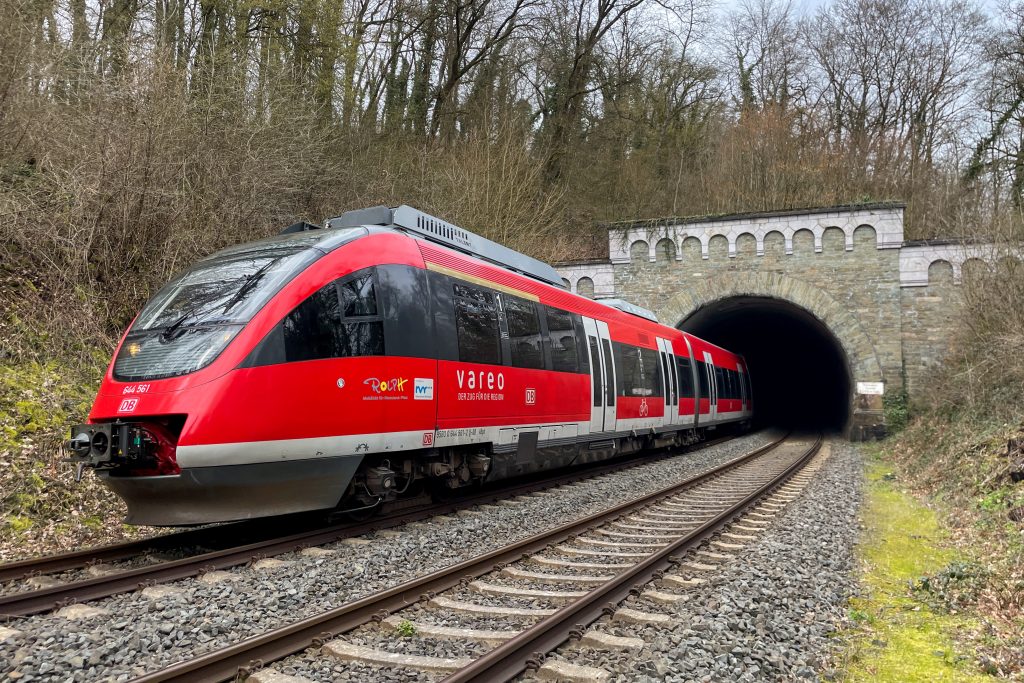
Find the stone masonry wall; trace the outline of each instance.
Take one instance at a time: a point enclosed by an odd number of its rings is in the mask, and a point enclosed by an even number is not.
[[[851,436],[869,436],[885,430],[881,396],[875,393],[858,394],[858,383],[883,383],[885,394],[905,389],[913,402],[927,390],[927,380],[947,352],[949,338],[962,312],[961,277],[971,268],[997,262],[990,247],[944,242],[913,244],[903,243],[903,207],[898,204],[763,213],[684,221],[663,221],[610,228],[608,261],[565,264],[558,267],[571,291],[598,298],[619,297],[654,311],[664,324],[679,325],[703,305],[735,296],[759,296],[783,299],[812,313],[833,333],[846,355],[853,384]]]
[[[854,386],[859,382],[884,382],[887,392],[902,388],[901,310],[898,250],[878,250],[874,228],[866,226],[855,229],[851,251],[846,251],[844,232],[835,228],[824,231],[820,253],[815,251],[813,240],[794,237],[791,255],[785,253],[782,240],[767,238],[763,257],[739,240],[734,258],[729,256],[723,240],[710,239],[707,259],[695,248],[684,248],[679,261],[661,253],[652,265],[639,245],[631,262],[615,266],[615,294],[656,312],[665,324],[678,325],[703,304],[731,296],[750,295],[785,299],[811,312],[833,332],[846,353]],[[868,431],[884,423],[878,398],[852,399],[855,406],[852,429]]]
[[[926,286],[906,287],[901,289],[903,325],[902,330],[905,379],[907,393],[912,403],[919,401],[927,390],[929,377],[942,362],[949,347],[950,334],[955,327],[961,314],[963,302],[959,285],[954,283],[952,266],[946,261],[935,261],[928,269],[928,280]]]

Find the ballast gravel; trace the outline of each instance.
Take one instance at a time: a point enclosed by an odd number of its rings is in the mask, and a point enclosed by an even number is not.
[[[6,625],[23,633],[0,644],[0,671],[12,681],[123,681],[310,616],[467,559],[547,529],[663,487],[734,458],[770,441],[776,435],[763,432],[559,489],[552,495],[520,497],[508,504],[486,507],[484,514],[453,516],[400,528],[400,534],[369,534],[365,546],[342,542],[324,547],[338,551],[333,555],[313,558],[295,553],[279,556],[295,564],[269,569],[238,568],[236,580],[208,584],[196,578],[174,583],[182,593],[157,599],[144,598],[139,591],[95,602],[109,615],[72,621],[50,614],[17,619]],[[357,667],[345,666],[346,674],[339,674],[331,662],[317,665],[320,680],[361,680]],[[392,681],[415,680],[417,675],[394,668]]]
[[[661,604],[644,597],[630,598],[623,605],[640,611],[670,615],[672,627],[628,625],[603,619],[595,627],[616,636],[640,637],[646,644],[639,653],[617,653],[577,647],[564,648],[552,657],[576,664],[601,668],[612,674],[612,681],[648,682],[661,681],[736,682],[833,679],[835,672],[820,669],[828,661],[829,635],[843,625],[849,598],[857,594],[855,545],[859,530],[858,513],[861,500],[862,468],[861,450],[851,444],[833,440],[831,457],[801,494],[762,531],[732,558],[711,571],[691,573],[707,581],[691,590],[665,589],[685,596],[676,605]]]

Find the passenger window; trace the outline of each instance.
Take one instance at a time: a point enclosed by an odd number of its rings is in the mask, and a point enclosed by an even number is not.
[[[544,359],[540,326],[536,304],[513,296],[504,296],[503,301],[508,328],[512,365],[516,367],[540,369],[544,369]]]
[[[547,308],[546,315],[552,358],[552,369],[556,371],[569,372],[579,372],[576,336],[572,314],[557,309]]]
[[[501,357],[497,310],[494,293],[485,290],[456,283],[454,286],[456,321],[460,361],[478,363],[501,364]]]
[[[710,387],[709,376],[706,363],[700,360],[695,360],[696,367],[698,378],[698,384],[700,391],[700,397],[703,399],[710,399]]]
[[[677,357],[677,364],[678,390],[680,398],[694,398],[694,392],[692,372],[689,358],[683,357]]]
[[[622,396],[647,396],[645,386],[641,376],[639,348],[629,345],[616,343],[616,351],[619,368],[619,380]]]
[[[661,368],[658,357],[658,352],[645,348],[639,348],[640,353],[642,374],[642,380],[648,395],[653,396],[662,396],[664,392],[662,385],[661,372]]]
[[[658,396],[662,395],[660,363],[657,352],[650,349],[642,348],[624,344],[616,344],[621,368],[620,382],[623,396]]]

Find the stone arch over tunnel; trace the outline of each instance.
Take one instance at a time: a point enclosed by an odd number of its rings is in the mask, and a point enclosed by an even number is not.
[[[880,403],[854,393],[858,382],[885,382],[873,345],[854,313],[821,289],[779,274],[760,272],[706,280],[672,296],[659,310],[665,322],[675,322],[677,327],[743,354],[748,360],[755,393],[755,418],[759,423],[804,429],[821,428],[860,439],[871,435],[862,428],[875,429],[884,422]]]

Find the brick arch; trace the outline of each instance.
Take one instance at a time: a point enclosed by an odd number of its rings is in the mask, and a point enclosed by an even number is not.
[[[656,261],[660,263],[670,263],[676,260],[676,243],[671,239],[667,238],[663,238],[655,244]]]
[[[953,284],[954,280],[954,267],[948,260],[938,259],[931,262],[928,267],[928,285],[936,285]]]
[[[900,378],[885,376],[873,343],[855,314],[820,287],[816,287],[799,280],[775,272],[745,273],[736,272],[723,277],[696,279],[685,289],[674,294],[655,311],[665,324],[678,326],[699,309],[720,300],[734,297],[751,296],[780,299],[803,309],[819,320],[839,342],[850,365],[850,375],[854,381],[885,381],[896,384]]]
[[[866,224],[860,224],[854,231],[852,237],[853,248],[862,247],[876,249],[878,243],[876,230],[872,225]]]
[[[630,244],[629,251],[631,263],[643,263],[649,260],[649,243],[643,240],[636,240]]]
[[[750,232],[744,232],[736,238],[734,254],[738,257],[753,257],[757,255],[757,241],[755,236]]]

